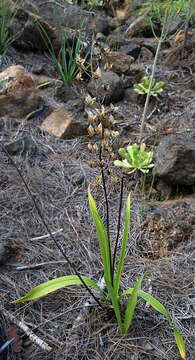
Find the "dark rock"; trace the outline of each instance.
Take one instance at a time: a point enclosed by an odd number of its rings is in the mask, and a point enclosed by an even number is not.
[[[27,153],[28,152],[32,153],[36,151],[37,147],[37,146],[31,136],[26,136],[24,137],[11,142],[4,144],[4,146],[7,151],[11,156],[15,155],[19,155],[19,154],[23,155]]]
[[[117,50],[123,46],[125,46],[127,43],[127,39],[120,33],[118,34],[110,34],[107,38],[107,42],[110,48],[114,50]]]
[[[91,96],[96,97],[97,100],[102,103],[106,105],[120,101],[123,98],[124,94],[124,88],[123,83],[119,76],[113,72],[108,72],[102,71],[101,77],[96,79],[91,79],[88,84],[88,90],[91,95]]]
[[[71,84],[67,83],[60,83],[56,85],[55,92],[55,98],[60,101],[65,102],[63,103],[73,100],[75,100],[75,98],[78,98],[78,94],[72,86]]]
[[[135,61],[138,57],[140,53],[141,48],[140,46],[136,44],[131,43],[126,45],[125,45],[121,47],[120,47],[119,51],[127,55],[129,55],[135,59]]]
[[[170,184],[186,185],[189,186],[195,184],[195,141],[189,138],[185,138],[184,136],[180,135],[168,135],[162,139],[160,143],[157,148],[155,155],[155,167],[156,175],[163,180]]]
[[[103,57],[102,63],[104,66],[108,66],[112,71],[117,73],[120,74],[130,74],[131,64],[135,61],[133,57],[125,54],[121,52],[115,51],[111,51]]]

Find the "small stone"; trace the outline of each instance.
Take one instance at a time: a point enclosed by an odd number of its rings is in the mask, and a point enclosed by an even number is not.
[[[61,138],[66,138],[68,139],[87,134],[87,131],[88,123],[80,121],[77,121],[73,115],[64,107],[63,107],[58,110],[53,111],[48,117],[46,117],[40,127],[43,130],[47,132],[51,135]]]
[[[112,51],[105,55],[102,64],[103,62],[103,65],[107,64],[107,66],[111,68],[112,71],[120,74],[123,73],[130,73],[131,64],[135,61],[134,57],[131,56],[123,53],[122,52]]]
[[[96,79],[91,79],[88,84],[88,92],[100,102],[106,105],[120,101],[123,98],[124,94],[124,88],[123,83],[119,76],[115,73],[111,71],[105,72],[106,71],[101,71],[101,77]]]

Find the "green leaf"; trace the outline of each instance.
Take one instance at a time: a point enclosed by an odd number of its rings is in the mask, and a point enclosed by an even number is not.
[[[182,359],[186,359],[186,351],[185,344],[184,340],[182,336],[176,328],[174,328],[173,331],[176,343],[179,350],[180,354],[182,358]]]
[[[124,222],[124,230],[120,253],[118,267],[117,265],[116,275],[114,281],[114,288],[116,292],[117,296],[118,294],[119,287],[120,285],[121,275],[124,265],[126,255],[126,251],[128,240],[129,233],[130,229],[131,215],[131,209],[130,205],[131,201],[131,194],[129,194],[126,203],[125,213]]]
[[[130,167],[129,163],[128,163],[123,160],[124,161],[115,160],[114,163],[115,166],[118,166],[126,168],[130,168]]]
[[[132,293],[129,299],[125,313],[125,316],[123,329],[123,333],[127,333],[128,330],[131,325],[133,318],[135,310],[137,303],[138,292],[139,292],[144,275],[143,274],[137,282],[133,289]]]
[[[41,284],[30,290],[27,294],[20,298],[12,302],[15,303],[24,302],[26,301],[33,300],[46,295],[55,291],[62,288],[73,285],[83,285],[81,281],[77,275],[67,275],[69,276],[60,277],[46,282]],[[88,286],[93,287],[100,291],[102,290],[99,287],[94,281],[89,278],[85,276],[81,276],[84,281]]]
[[[119,304],[119,300],[116,292],[113,288],[111,284],[108,283],[107,286],[108,293],[114,310],[118,325],[119,329],[121,333],[123,332],[122,323],[121,313]]]
[[[138,292],[138,296],[139,296],[144,300],[149,303],[152,307],[163,315],[164,315],[167,320],[168,320],[169,324],[173,323],[169,313],[163,305],[155,298],[151,295],[147,293],[142,290],[139,290]],[[132,294],[133,288],[130,288],[124,291],[123,292],[121,296],[123,297],[123,296],[128,294]]]
[[[89,206],[92,218],[94,223],[96,227],[97,236],[98,238],[100,251],[103,263],[104,273],[104,277],[106,284],[106,286],[109,282],[111,285],[112,270],[111,268],[112,260],[110,257],[110,251],[109,246],[108,235],[106,231],[102,220],[98,212],[95,201],[92,196],[90,192],[90,188],[88,188],[88,194]]]
[[[127,151],[123,148],[119,148],[118,152],[120,156],[124,158],[128,158],[128,154]]]

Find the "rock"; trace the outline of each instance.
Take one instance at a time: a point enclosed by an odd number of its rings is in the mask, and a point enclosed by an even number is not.
[[[55,48],[59,48],[60,40],[59,34],[55,28],[45,21],[40,17],[30,12],[23,9],[19,9],[17,13],[13,23],[10,24],[9,29],[11,35],[20,34],[16,38],[13,44],[17,48],[29,51],[30,50],[38,50],[42,51],[44,50],[48,50],[48,47],[43,39],[40,29],[38,26],[38,22],[39,22],[44,31],[48,34],[48,36],[54,45]]]
[[[131,37],[135,36],[137,32],[141,29],[143,30],[146,26],[147,28],[147,13],[144,13],[146,14],[140,16],[137,18],[130,24],[125,32],[125,36],[130,38]]]
[[[130,68],[131,64],[136,60],[133,57],[122,53],[122,52],[111,51],[105,55],[102,62],[104,66],[108,66],[112,71],[120,74],[121,73],[126,73],[126,74],[130,73]]]
[[[12,66],[0,73],[0,116],[5,116],[9,117],[22,118],[28,114],[36,109],[41,102],[41,98],[37,89],[35,83],[31,74],[25,71],[23,67],[19,65],[15,65],[17,66]]]
[[[154,57],[152,52],[147,48],[146,47],[142,47],[140,53],[140,57],[142,60],[142,61],[146,62],[153,59],[153,57]]]
[[[68,139],[87,134],[87,131],[88,123],[86,122],[77,121],[73,115],[64,107],[62,107],[59,109],[54,111],[47,117],[45,119],[41,125],[40,128],[45,131],[49,133],[51,135],[56,136],[60,138],[64,138]]]
[[[75,100],[73,99],[78,98],[78,94],[74,88],[73,88],[72,84],[67,83],[63,83],[59,82],[60,83],[56,84],[55,91],[55,95],[54,95],[56,99],[57,100],[64,103],[69,101],[71,100]]]
[[[97,100],[102,103],[106,105],[120,101],[123,98],[124,94],[124,90],[123,83],[119,76],[113,72],[111,71],[107,72],[103,71],[101,71],[101,77],[96,79],[92,78],[89,82],[87,87],[88,91],[92,97],[96,97]]]
[[[140,53],[141,48],[140,45],[132,43],[131,43],[121,46],[119,50],[120,52],[130,56],[134,58],[135,61],[138,57]]]
[[[195,141],[189,138],[187,138],[181,135],[168,135],[162,139],[156,150],[155,157],[155,167],[156,175],[163,180],[169,184],[174,184],[191,186],[191,185],[195,184]]]
[[[114,50],[117,50],[123,46],[125,46],[127,43],[127,39],[120,33],[116,33],[118,34],[110,34],[107,38],[107,42],[108,46]]]
[[[4,146],[7,151],[11,156],[20,154],[23,155],[28,152],[32,153],[36,151],[37,147],[37,146],[32,137],[30,136],[26,136],[24,137],[11,142],[4,144]]]

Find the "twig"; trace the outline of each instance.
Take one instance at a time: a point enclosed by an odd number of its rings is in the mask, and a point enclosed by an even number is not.
[[[42,340],[29,329],[22,321],[18,320],[15,316],[5,309],[1,307],[0,309],[4,316],[25,332],[25,333],[29,338],[32,342],[39,346],[42,350],[49,352],[52,351],[52,347],[49,346],[46,342]]]
[[[16,170],[20,177],[27,191],[27,192],[32,200],[35,207],[40,218],[48,233],[63,256],[76,275],[77,275],[82,284],[85,288],[98,304],[102,309],[102,305],[98,299],[87,285],[80,274],[77,270],[74,264],[70,261],[63,248],[57,241],[52,234],[49,227],[46,222],[43,216],[40,208],[37,202],[35,197],[32,193],[25,179],[20,170],[8,152],[4,145],[0,143],[1,148],[8,157],[13,166]]]
[[[40,263],[36,264],[23,265],[19,266],[21,265],[8,264],[9,266],[14,267],[15,270],[20,270],[18,271],[25,270],[37,269],[43,266],[57,264],[63,264],[68,262],[65,260],[60,260],[58,261],[53,261]]]
[[[45,239],[51,236],[49,235],[51,234],[47,234],[45,235],[44,235],[37,237],[32,238],[29,240],[33,241]],[[65,229],[61,228],[60,229],[54,232],[52,232],[52,236],[53,235],[57,234],[63,231]]]

